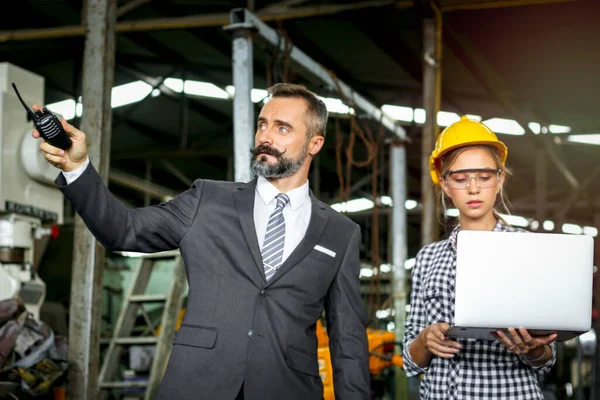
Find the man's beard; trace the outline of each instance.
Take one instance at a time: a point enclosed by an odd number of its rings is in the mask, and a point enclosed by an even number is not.
[[[249,150],[254,157],[252,164],[252,169],[255,175],[264,177],[265,178],[273,178],[278,179],[288,177],[297,172],[303,164],[307,156],[308,150],[308,142],[302,149],[299,155],[294,159],[289,159],[284,156],[285,152],[281,152],[268,146],[263,144]],[[261,156],[262,154],[274,156],[277,160],[277,163],[273,165],[268,164],[266,157]]]

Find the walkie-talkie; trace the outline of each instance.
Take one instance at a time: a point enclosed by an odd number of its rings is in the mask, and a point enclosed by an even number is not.
[[[22,104],[26,110],[29,117],[34,123],[35,127],[42,137],[44,139],[53,146],[65,150],[69,149],[73,143],[70,138],[64,130],[61,123],[57,117],[45,107],[44,107],[42,111],[33,111],[26,105],[16,87],[15,83],[12,83],[13,88]]]

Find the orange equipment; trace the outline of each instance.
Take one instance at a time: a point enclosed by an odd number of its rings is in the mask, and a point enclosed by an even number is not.
[[[402,356],[394,353],[395,346],[398,344],[395,340],[395,333],[384,330],[375,330],[367,327],[368,346],[370,355],[369,362],[369,368],[371,375],[377,375],[385,369],[394,365],[403,368],[403,363]],[[323,384],[324,391],[323,396],[323,400],[335,400],[333,381],[333,374],[331,358],[329,348],[329,342],[328,335],[320,320],[317,320],[316,332],[318,343],[318,353],[319,371]]]
[[[316,332],[318,343],[318,359],[320,376],[322,380],[324,392],[323,395],[323,400],[335,400],[333,380],[333,372],[331,358],[329,348],[329,339],[326,330],[322,325],[320,318],[317,322]]]
[[[395,334],[392,332],[384,330],[378,330],[367,328],[367,332],[370,356],[369,361],[369,368],[371,375],[377,375],[385,369],[394,365],[402,368],[403,364],[402,355],[394,354],[394,350],[397,343],[395,341]]]

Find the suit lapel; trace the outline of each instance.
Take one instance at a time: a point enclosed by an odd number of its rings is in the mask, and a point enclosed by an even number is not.
[[[310,221],[305,235],[298,245],[282,265],[268,282],[266,286],[270,286],[298,263],[303,260],[319,241],[329,218],[326,214],[325,207],[318,202],[311,193],[312,208]]]
[[[250,182],[237,188],[238,189],[234,194],[234,199],[242,231],[248,245],[249,250],[262,277],[265,279],[264,270],[260,249],[256,235],[256,230],[254,222],[254,207],[256,183],[256,178]]]

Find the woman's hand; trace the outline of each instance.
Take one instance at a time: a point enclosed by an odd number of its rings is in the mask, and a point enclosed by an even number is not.
[[[445,333],[451,325],[442,322],[430,325],[424,329],[419,336],[426,350],[439,357],[446,358],[453,358],[455,354],[459,352],[462,346],[457,342],[446,338]]]
[[[527,358],[534,359],[541,357],[545,354],[545,346],[556,340],[558,334],[554,333],[546,336],[532,337],[525,328],[519,328],[518,332],[515,328],[508,328],[509,336],[499,329],[494,336],[511,352],[517,355],[523,355]]]

